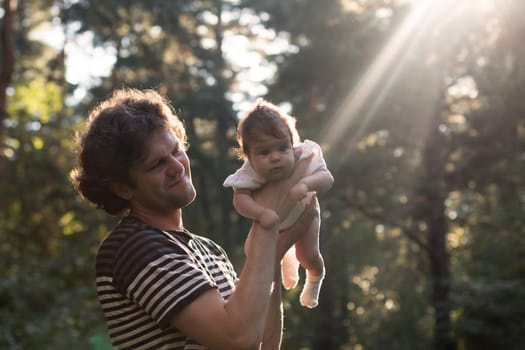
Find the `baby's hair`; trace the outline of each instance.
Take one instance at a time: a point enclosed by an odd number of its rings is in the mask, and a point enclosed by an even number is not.
[[[288,115],[279,107],[259,97],[251,109],[241,119],[237,127],[237,140],[239,145],[238,154],[239,158],[246,159],[250,151],[250,141],[254,139],[261,134],[272,136],[278,138],[283,138],[289,136],[293,146],[297,145],[300,141],[296,126],[296,120],[293,116]]]

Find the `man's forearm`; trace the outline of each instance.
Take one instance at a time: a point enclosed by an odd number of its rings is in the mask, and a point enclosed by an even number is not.
[[[226,304],[226,309],[234,318],[237,322],[239,330],[245,332],[249,329],[251,334],[244,334],[249,338],[255,340],[257,337],[259,342],[263,339],[265,328],[270,307],[274,310],[275,298],[275,288],[272,289],[272,284],[275,278],[276,260],[276,250],[278,234],[277,229],[271,230],[266,230],[257,224],[253,224],[250,232],[252,248],[246,259],[240,278],[235,291]],[[250,325],[247,329],[246,325]]]
[[[279,261],[276,265],[274,283],[267,315],[261,350],[276,350],[280,349],[282,339],[283,321],[282,294],[280,265]]]

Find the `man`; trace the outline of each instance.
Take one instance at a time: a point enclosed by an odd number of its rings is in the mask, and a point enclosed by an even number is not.
[[[116,92],[91,112],[86,130],[78,141],[79,167],[72,172],[72,179],[80,193],[86,198],[110,214],[124,216],[120,222],[100,245],[96,260],[97,291],[113,345],[121,349],[279,349],[282,335],[282,313],[279,263],[283,255],[313,220],[315,209],[311,204],[297,224],[280,234],[277,227],[265,229],[255,221],[250,230],[253,249],[248,253],[241,273],[238,278],[223,249],[209,239],[190,233],[183,225],[182,209],[194,200],[196,193],[192,183],[190,163],[186,153],[186,136],[184,128],[167,101],[154,91],[123,89]],[[289,189],[304,173],[307,162],[301,162],[290,180],[268,188],[257,197],[260,202],[273,209],[284,219],[293,205],[287,194]]]

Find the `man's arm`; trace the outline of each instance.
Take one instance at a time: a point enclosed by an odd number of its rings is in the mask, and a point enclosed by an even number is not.
[[[266,322],[261,350],[275,350],[280,349],[280,345],[282,340],[283,320],[281,277],[280,261],[285,253],[302,235],[307,229],[316,215],[316,209],[315,200],[312,200],[306,207],[304,211],[298,219],[296,223],[289,228],[280,232],[278,241],[276,259],[276,267],[274,275],[274,288],[271,297]]]
[[[238,349],[258,349],[262,341],[266,319],[271,298],[272,285],[276,266],[276,249],[279,235],[277,226],[271,230],[263,229],[261,225],[254,223],[251,228],[252,242],[255,249],[251,249],[245,263],[235,290],[228,300],[224,301],[215,288],[204,293],[180,312],[172,321],[172,325],[188,336],[213,349],[233,350]]]
[[[282,339],[283,325],[282,291],[281,285],[281,281],[280,260],[275,269],[273,289],[270,298],[270,302],[266,319],[261,348],[261,350],[276,350],[280,349]]]

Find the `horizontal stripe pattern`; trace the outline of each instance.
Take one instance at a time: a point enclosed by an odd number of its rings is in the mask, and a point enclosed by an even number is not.
[[[96,282],[99,301],[106,319],[109,335],[115,348],[122,349],[207,349],[170,326],[170,322],[177,313],[207,290],[215,287],[225,300],[233,293],[237,279],[236,274],[223,249],[210,240],[187,232],[166,232],[151,227],[131,217],[125,217],[100,245],[96,260]]]

